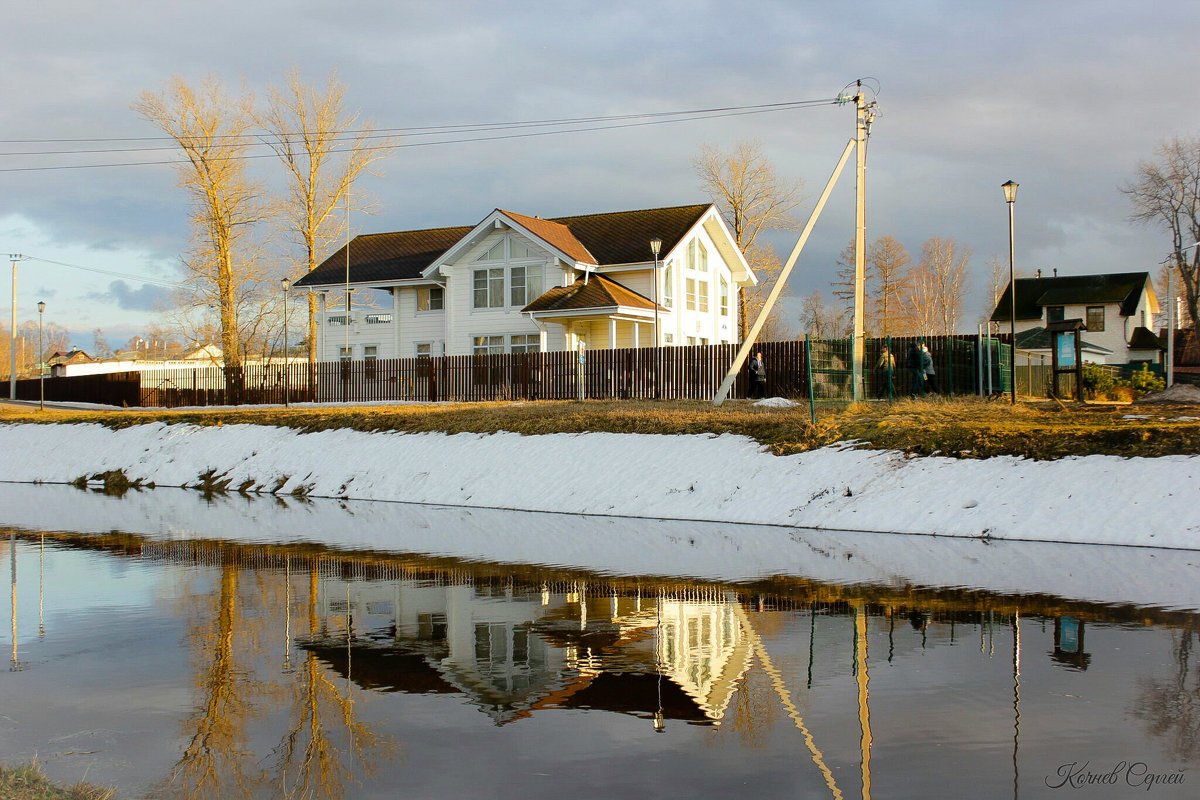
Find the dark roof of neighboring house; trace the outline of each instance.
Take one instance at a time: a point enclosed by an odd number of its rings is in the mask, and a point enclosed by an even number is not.
[[[653,301],[599,274],[594,274],[587,278],[581,277],[569,286],[550,289],[524,307],[521,313],[530,312],[566,311],[623,306],[629,308],[639,308],[653,311],[655,306]]]
[[[1016,332],[1017,349],[1032,350],[1051,349],[1053,344],[1050,332],[1044,326]],[[1081,339],[1081,346],[1097,352],[1112,353],[1111,349],[1089,342],[1085,339]]]
[[[670,252],[711,206],[705,204],[583,215],[544,220],[502,211],[572,258],[601,266],[652,261],[649,243],[654,236],[663,240],[662,253]],[[475,225],[423,230],[359,235],[350,244],[349,282],[353,284],[419,278],[425,269],[473,230]],[[294,284],[299,287],[339,285],[346,281],[346,250],[345,245]]]
[[[1142,291],[1149,280],[1149,272],[1122,273],[1016,279],[1016,318],[1020,320],[1041,319],[1044,306],[1053,305],[1121,303],[1120,313],[1125,316],[1133,316]],[[1007,320],[1010,316],[1011,287],[1006,287],[998,302],[991,319],[995,321]]]
[[[1138,326],[1132,332],[1129,343],[1129,349],[1134,350],[1166,350],[1166,343],[1150,330],[1142,326]]]

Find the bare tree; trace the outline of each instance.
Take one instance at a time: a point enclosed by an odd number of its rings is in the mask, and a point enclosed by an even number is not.
[[[348,198],[355,180],[399,144],[393,137],[374,138],[369,125],[361,126],[357,115],[344,109],[345,87],[332,73],[321,90],[305,84],[297,68],[293,67],[287,72],[284,90],[270,85],[267,90],[267,108],[258,115],[258,123],[269,132],[271,145],[285,168],[289,187],[283,207],[283,223],[301,249],[301,260],[288,277],[295,278],[316,268],[346,232],[344,217],[334,213]],[[310,366],[316,363],[316,298],[311,292],[308,296],[308,354]]]
[[[739,340],[745,340],[751,319],[763,306],[772,285],[782,270],[782,262],[758,238],[764,230],[796,230],[799,226],[791,214],[803,201],[802,181],[781,178],[762,151],[761,143],[755,140],[747,140],[737,143],[732,152],[725,152],[712,145],[704,145],[692,162],[703,189],[715,202],[730,227],[736,243],[759,278],[759,285],[753,289],[738,288]]]
[[[852,236],[845,248],[840,252],[835,262],[837,268],[834,280],[831,283],[832,293],[839,301],[841,313],[847,318],[849,327],[853,325],[855,291],[856,251],[855,240]],[[868,289],[871,277],[871,266],[868,260],[864,268],[864,297],[869,296]]]
[[[1188,316],[1192,321],[1193,330],[1197,330],[1196,321],[1200,316],[1200,249],[1188,246],[1200,240],[1200,137],[1177,138],[1163,141],[1157,148],[1154,161],[1138,163],[1136,180],[1120,188],[1133,205],[1132,219],[1138,222],[1166,227],[1171,237],[1171,252],[1177,265]]]
[[[801,323],[805,334],[810,337],[819,338],[831,338],[849,335],[849,323],[840,310],[826,304],[819,289],[818,290],[802,298],[801,311]]]
[[[179,183],[192,197],[193,250],[184,258],[189,277],[188,302],[196,317],[203,318],[211,307],[218,314],[223,361],[236,390],[240,388],[245,343],[253,338],[259,319],[243,320],[243,311],[261,306],[264,272],[250,243],[250,229],[267,215],[259,186],[246,175],[244,157],[253,140],[252,96],[244,89],[238,97],[231,97],[218,79],[209,75],[196,88],[187,84],[182,77],[175,76],[161,93],[144,92],[132,108],[177,142],[185,157],[179,167]]]
[[[907,306],[913,315],[919,335],[948,335],[954,333],[961,317],[966,290],[967,268],[971,253],[970,248],[949,237],[933,237],[923,244],[921,261],[914,270],[907,298]]]
[[[906,329],[907,317],[902,300],[909,284],[911,260],[902,244],[890,235],[878,237],[869,247],[868,261],[875,284],[868,303],[873,328],[881,336],[898,335]]]

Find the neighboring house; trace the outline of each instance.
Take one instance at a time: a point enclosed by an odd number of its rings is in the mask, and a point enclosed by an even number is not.
[[[1018,345],[1039,343],[1043,338],[1034,332],[1046,333],[1046,324],[1067,319],[1081,319],[1087,327],[1085,360],[1117,364],[1147,362],[1159,363],[1166,345],[1149,328],[1159,307],[1148,272],[1042,277],[1040,271],[1035,278],[1016,278],[1016,328]],[[1011,315],[1011,287],[1006,287],[991,318],[1005,332]],[[1043,346],[1049,347],[1048,334]]]
[[[68,374],[68,368],[72,366],[92,363],[94,359],[85,352],[78,349],[73,349],[69,352],[57,351],[47,360],[46,365],[52,377],[57,377]]]
[[[544,219],[496,209],[475,226],[361,235],[337,252],[293,285],[320,293],[323,311],[318,316],[318,360],[383,358],[573,350],[580,346],[601,349],[654,346],[655,309],[654,262],[650,240],[662,239],[657,290],[660,343],[665,346],[736,342],[738,326],[737,290],[757,282],[714,204],[685,206]],[[382,291],[386,300],[383,308],[340,310],[326,304],[327,294],[345,289]]]

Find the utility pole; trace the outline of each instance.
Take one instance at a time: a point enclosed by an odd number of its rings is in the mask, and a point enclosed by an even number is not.
[[[27,258],[21,254],[9,254],[12,264],[12,294],[10,364],[9,399],[16,400],[17,349],[17,263]]]
[[[871,124],[874,118],[874,103],[867,103],[861,80],[858,80],[855,98],[856,108],[856,208],[854,296],[853,319],[852,386],[854,402],[863,400],[863,363],[865,355],[865,328],[864,323],[865,289],[866,225],[866,146]]]

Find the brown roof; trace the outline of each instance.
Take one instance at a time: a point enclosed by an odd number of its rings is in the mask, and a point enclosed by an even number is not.
[[[588,264],[597,264],[596,259],[578,239],[573,235],[569,227],[557,222],[501,210],[500,211],[541,239],[576,261]]]
[[[599,274],[592,274],[589,279],[579,278],[570,286],[550,289],[523,308],[521,313],[530,312],[569,311],[596,308],[611,308],[616,307],[637,308],[653,311],[655,307],[653,301]]]
[[[647,262],[653,259],[648,242],[655,236],[663,240],[663,254],[673,249],[709,209],[710,203],[545,219],[500,211],[576,261],[600,266]],[[357,236],[350,244],[350,283],[379,282],[420,278],[423,271],[473,230],[475,225]],[[342,247],[307,275],[296,281],[296,287],[337,285],[346,281],[346,248]]]

